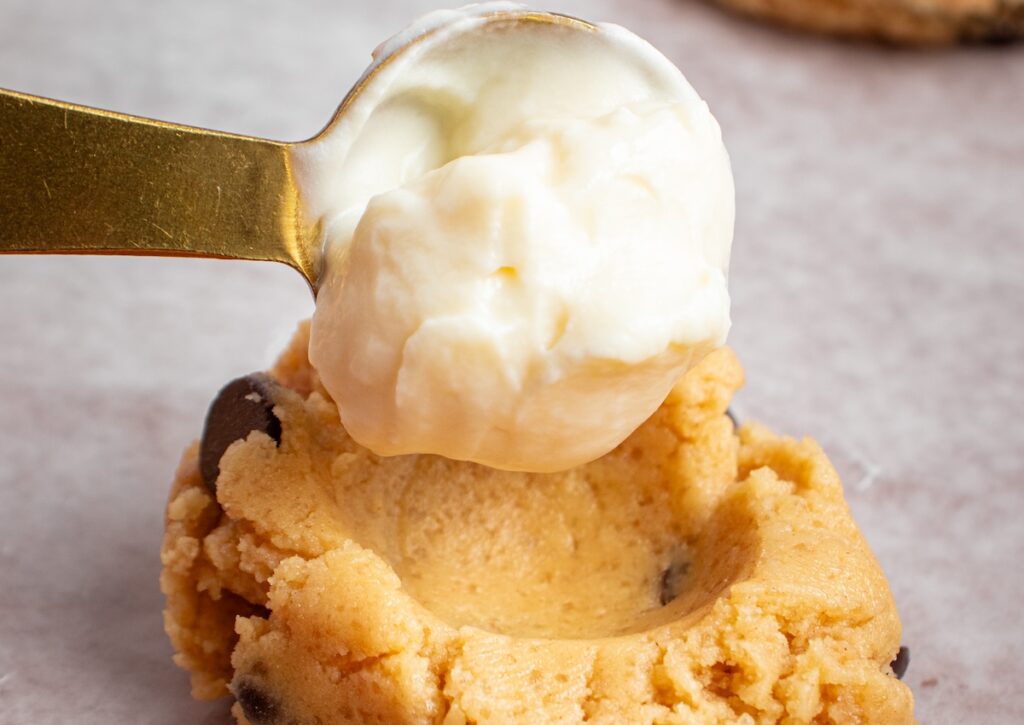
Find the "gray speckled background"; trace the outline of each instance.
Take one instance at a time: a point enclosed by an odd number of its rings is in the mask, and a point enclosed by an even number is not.
[[[812,434],[822,441],[843,473],[852,507],[892,582],[913,656],[908,675],[923,723],[1024,722],[1024,573],[1024,321],[1024,47],[917,53],[819,40],[753,25],[688,0],[550,1],[548,8],[629,25],[676,61],[719,116],[733,157],[739,212],[733,271],[735,345],[749,372],[737,409],[794,435]],[[0,723],[224,723],[226,706],[193,703],[161,630],[158,577],[162,506],[179,450],[198,433],[209,397],[230,377],[266,365],[311,304],[304,282],[287,268],[256,264],[149,259],[0,257]],[[284,139],[311,136],[329,117],[378,40],[437,3],[423,0],[269,2],[0,0],[0,86],[185,123]]]

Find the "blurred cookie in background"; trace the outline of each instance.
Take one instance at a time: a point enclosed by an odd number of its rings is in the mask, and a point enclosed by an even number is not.
[[[840,36],[873,39],[899,44],[928,45],[948,44],[960,42],[1009,42],[1024,38],[1024,0],[717,0],[720,4],[749,15],[766,18],[797,28]]]

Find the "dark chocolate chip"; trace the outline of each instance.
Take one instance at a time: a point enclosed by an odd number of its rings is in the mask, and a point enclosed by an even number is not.
[[[663,571],[660,578],[659,595],[659,601],[662,606],[666,605],[672,601],[678,596],[682,589],[682,584],[689,569],[689,563],[678,558],[671,562],[667,568]]]
[[[729,417],[733,424],[734,428],[740,428],[740,423],[737,417],[731,409],[730,407],[726,412],[727,417]]]
[[[1005,25],[998,25],[980,34],[980,42],[995,46],[1006,46],[1018,42],[1020,39],[1023,31],[1019,28]]]
[[[247,720],[253,725],[271,725],[278,721],[280,710],[279,703],[265,691],[262,686],[250,680],[244,680],[233,688],[234,694]]]
[[[273,413],[273,392],[276,385],[270,377],[261,373],[255,373],[234,380],[222,388],[208,410],[200,446],[199,464],[201,474],[209,489],[215,493],[216,480],[220,472],[219,463],[224,453],[234,441],[246,438],[251,431],[259,431],[268,435],[279,445],[281,440],[281,422]]]
[[[902,679],[907,671],[910,661],[910,652],[909,648],[901,645],[895,658],[891,663],[891,668],[898,679]]]

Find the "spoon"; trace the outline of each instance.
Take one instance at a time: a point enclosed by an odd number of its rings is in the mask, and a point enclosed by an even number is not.
[[[288,143],[201,129],[105,111],[0,89],[0,253],[35,253],[179,256],[272,261],[288,264],[304,276],[315,296],[324,266],[323,220],[308,212],[301,168],[328,161],[317,150],[328,143],[337,145],[337,135],[347,132],[353,108],[397,60],[426,45],[447,43],[464,33],[488,33],[500,27],[528,33],[548,25],[574,32],[596,32],[598,27],[572,17],[528,10],[509,3],[495,3],[432,15],[379,47],[370,66],[343,100],[330,123],[317,136],[305,142]]]

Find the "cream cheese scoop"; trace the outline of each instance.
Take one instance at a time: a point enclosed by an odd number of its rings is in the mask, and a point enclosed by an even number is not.
[[[0,251],[180,254],[283,261],[304,274],[317,296],[310,356],[352,437],[378,454],[433,453],[507,469],[547,471],[571,467],[609,451],[651,414],[685,370],[724,339],[730,322],[726,278],[734,215],[732,176],[717,122],[677,69],[651,46],[618,26],[598,25],[505,2],[430,14],[378,48],[373,61],[322,134],[305,143],[284,144],[174,126],[13,94],[0,94]]]

